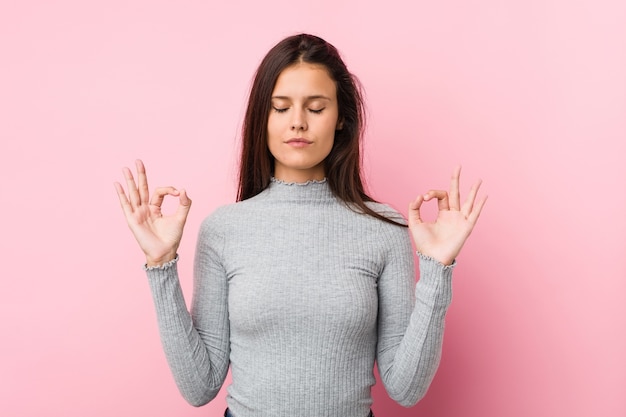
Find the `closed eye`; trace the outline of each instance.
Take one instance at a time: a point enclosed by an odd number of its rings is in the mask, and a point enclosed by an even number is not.
[[[323,109],[309,109],[310,112],[316,114],[321,114],[322,112],[325,108],[321,108]]]
[[[283,113],[287,111],[289,109],[287,108],[281,108],[273,107],[274,111],[278,113]]]

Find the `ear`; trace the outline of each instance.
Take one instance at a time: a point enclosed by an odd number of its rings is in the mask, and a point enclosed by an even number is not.
[[[338,121],[336,126],[336,130],[339,131],[343,129],[344,120],[342,117],[342,119]]]

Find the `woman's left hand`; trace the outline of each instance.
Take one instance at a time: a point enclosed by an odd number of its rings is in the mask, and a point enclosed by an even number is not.
[[[409,206],[409,212],[408,219],[410,228],[416,248],[422,254],[431,257],[445,265],[452,264],[475,226],[487,198],[486,196],[476,201],[476,197],[481,184],[481,180],[473,185],[466,200],[462,206],[460,204],[459,183],[461,167],[459,165],[455,170],[452,176],[449,193],[444,190],[431,190],[424,194],[417,197]],[[420,208],[423,203],[434,198],[438,200],[438,213],[436,221],[432,223],[424,222],[420,216]]]

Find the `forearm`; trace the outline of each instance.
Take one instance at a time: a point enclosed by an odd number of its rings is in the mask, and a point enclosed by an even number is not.
[[[185,302],[178,278],[176,264],[177,258],[159,267],[147,268],[147,274],[154,301],[162,344],[170,368],[180,392],[187,401],[194,406],[198,406],[206,404],[216,396],[226,375],[228,363],[218,359],[222,355],[210,355],[194,324]]]
[[[445,315],[451,300],[451,284],[452,266],[445,266],[438,262],[420,255],[420,280],[415,288],[415,305],[411,314],[405,333],[395,350],[391,349],[386,356],[387,360],[379,364],[383,381],[390,396],[403,406],[411,406],[418,402],[426,393],[439,365],[443,336]]]

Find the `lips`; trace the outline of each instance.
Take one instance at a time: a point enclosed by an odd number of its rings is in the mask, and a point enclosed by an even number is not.
[[[307,139],[301,138],[291,138],[285,142],[287,145],[293,148],[305,148],[313,144],[313,142]]]
[[[288,140],[287,139],[286,143],[291,144],[298,144],[305,145],[312,144],[313,142],[304,138],[292,138]]]

